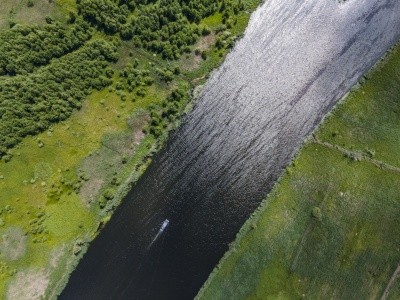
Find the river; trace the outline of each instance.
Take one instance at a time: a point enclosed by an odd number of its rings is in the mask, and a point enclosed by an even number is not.
[[[92,243],[88,251],[72,275],[60,299],[192,299],[231,243],[242,225],[269,191],[304,140],[315,128],[326,114],[400,37],[400,0],[347,0],[346,4],[339,4],[334,0],[267,0],[252,16],[244,36],[230,53],[221,67],[212,74],[190,113],[183,118],[182,124],[131,191],[100,234]],[[161,226],[165,227],[159,235]]]

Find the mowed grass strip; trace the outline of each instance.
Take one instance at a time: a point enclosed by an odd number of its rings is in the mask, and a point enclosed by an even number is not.
[[[344,101],[336,109],[315,134],[316,138],[307,142],[285,174],[252,218],[244,225],[236,241],[215,270],[199,294],[197,299],[381,299],[400,299],[400,283],[395,274],[400,262],[400,165],[400,46],[397,46],[388,57],[367,75],[367,80]],[[340,147],[327,147],[324,143]],[[375,162],[383,162],[382,168]]]

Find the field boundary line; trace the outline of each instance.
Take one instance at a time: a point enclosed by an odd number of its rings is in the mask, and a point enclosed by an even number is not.
[[[400,167],[393,166],[383,161],[371,158],[366,154],[361,151],[352,151],[342,147],[338,145],[327,142],[324,142],[315,137],[312,140],[313,143],[324,146],[330,149],[336,150],[340,152],[347,157],[353,158],[354,160],[359,161],[367,161],[373,164],[377,167],[384,170],[388,170],[400,174]]]

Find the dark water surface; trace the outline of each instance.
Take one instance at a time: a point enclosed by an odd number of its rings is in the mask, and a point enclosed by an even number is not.
[[[400,37],[400,0],[348,0],[345,5],[338,5],[336,0],[269,0],[253,14],[245,35],[222,65],[210,78],[191,112],[184,118],[182,126],[175,132],[166,146],[117,210],[98,238],[94,240],[63,293],[60,299],[192,299],[227,248],[244,222],[265,196],[303,141],[332,107],[357,81]],[[170,222],[150,248],[149,246],[166,218]]]

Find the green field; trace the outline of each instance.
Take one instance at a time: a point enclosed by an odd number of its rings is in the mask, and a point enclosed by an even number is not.
[[[76,23],[74,18],[80,18],[75,0],[29,0],[11,1],[6,0],[1,2],[0,21],[0,59],[0,117],[4,121],[0,125],[0,130],[7,133],[7,138],[0,136],[0,217],[0,299],[53,299],[59,293],[90,242],[97,234],[131,186],[145,170],[153,154],[161,148],[170,130],[178,125],[180,115],[188,109],[194,88],[204,83],[209,72],[220,64],[238,36],[244,31],[252,9],[258,5],[256,1],[243,1],[244,5],[234,14],[223,16],[219,10],[195,23],[179,20],[182,31],[188,28],[207,28],[208,32],[196,36],[197,40],[186,46],[185,51],[173,59],[163,57],[168,49],[170,36],[156,50],[147,45],[138,45],[135,39],[120,39],[123,23],[115,33],[106,32],[106,26],[111,26],[115,15],[101,23],[92,23],[89,37],[78,33],[79,39],[64,43],[56,38],[66,36]],[[92,42],[102,42],[101,47],[116,48],[116,61],[107,63],[107,68],[99,68],[99,59],[104,65],[103,55],[97,54],[93,60],[80,54],[85,51],[97,51],[90,48]],[[86,79],[78,77],[80,72],[93,76],[94,86],[82,85],[82,91],[75,88]],[[72,76],[61,72],[72,62],[79,64],[79,72]],[[132,13],[122,9],[127,15],[128,21],[136,17],[137,11],[132,9]],[[14,40],[7,40],[11,46],[1,42],[19,30]],[[47,48],[40,49],[44,35]],[[216,39],[221,39],[222,47],[216,47]],[[174,56],[181,50],[172,46]],[[155,1],[150,6],[154,9],[159,4]],[[100,13],[108,17],[109,9]],[[57,70],[59,78],[52,76]],[[85,0],[85,4],[97,3]],[[28,126],[32,131],[25,131]]]
[[[51,16],[58,20],[66,20],[66,11],[75,9],[75,4],[74,0],[53,1],[45,0],[33,0],[33,6],[28,7],[28,0],[1,0],[0,21],[0,30],[8,28],[12,23],[25,24],[45,24],[45,16]]]
[[[345,99],[323,123],[313,136],[305,145],[274,189],[240,231],[236,240],[212,274],[198,295],[198,299],[400,299],[400,283],[397,277],[400,271],[400,55],[400,46],[397,46],[388,57],[366,76],[366,80]]]

